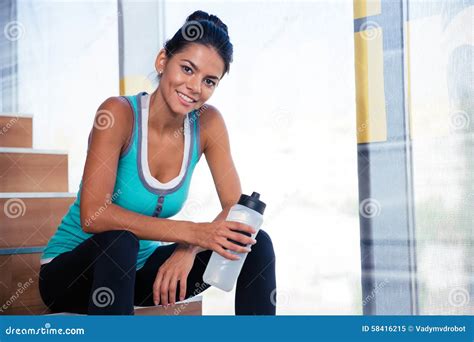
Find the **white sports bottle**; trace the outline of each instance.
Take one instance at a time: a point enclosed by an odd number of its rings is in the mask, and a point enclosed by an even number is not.
[[[230,260],[221,256],[220,254],[213,252],[203,276],[204,282],[228,292],[232,290],[236,282],[248,253],[240,253],[229,250],[230,253],[240,256],[240,260]],[[259,193],[253,192],[251,196],[242,194],[238,203],[232,206],[225,221],[233,221],[243,223],[252,227],[257,231],[253,234],[237,231],[255,239],[255,237],[263,222],[263,214],[266,206],[267,205],[259,200]],[[234,243],[243,246],[245,245],[232,240],[228,240]],[[245,246],[249,247],[250,245]]]

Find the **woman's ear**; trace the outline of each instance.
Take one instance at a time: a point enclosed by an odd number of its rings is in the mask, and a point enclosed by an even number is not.
[[[165,50],[163,47],[159,52],[156,58],[155,63],[155,68],[158,74],[161,74],[165,68],[167,59]]]

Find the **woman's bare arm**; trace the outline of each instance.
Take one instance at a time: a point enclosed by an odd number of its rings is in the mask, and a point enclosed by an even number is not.
[[[203,134],[203,141],[205,141],[203,148],[203,152],[210,169],[218,196],[221,204],[222,210],[212,222],[225,220],[231,207],[238,202],[242,191],[239,177],[232,158],[228,132],[222,115],[216,108],[210,105],[206,105],[206,109],[201,115],[201,124],[200,128]],[[193,250],[197,253],[205,250],[205,249],[195,245]]]

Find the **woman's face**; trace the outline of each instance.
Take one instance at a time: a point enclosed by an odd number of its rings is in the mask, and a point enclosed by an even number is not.
[[[157,71],[163,71],[160,81],[159,90],[171,111],[175,113],[184,115],[193,110],[201,107],[212,95],[218,83],[224,72],[224,62],[217,52],[213,48],[200,44],[190,43],[187,47],[178,53],[166,58],[164,50],[161,50],[156,61],[156,67]]]

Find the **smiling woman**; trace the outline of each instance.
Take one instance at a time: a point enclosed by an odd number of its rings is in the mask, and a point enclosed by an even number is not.
[[[213,250],[231,261],[239,258],[230,252],[250,252],[249,245],[255,244],[255,240],[241,233],[255,233],[254,229],[241,223],[224,221],[230,208],[241,196],[241,185],[230,151],[229,139],[223,117],[215,107],[206,104],[225,74],[229,71],[233,50],[226,25],[217,17],[197,10],[188,17],[184,24],[159,52],[155,64],[160,80],[159,86],[150,94],[142,92],[134,96],[108,98],[99,108],[91,134],[84,172],[77,198],[46,247],[42,256],[39,286],[42,299],[53,312],[62,311],[95,314],[134,314],[134,306],[168,305],[195,295],[210,287],[201,279]],[[245,260],[236,288],[235,313],[239,315],[275,314],[276,297],[275,256],[271,239],[265,231],[260,230],[256,238],[259,242]],[[198,223],[167,219],[180,211],[187,197],[193,171],[203,152],[205,154],[221,204],[222,210],[213,222]],[[166,246],[160,242],[176,242]]]

